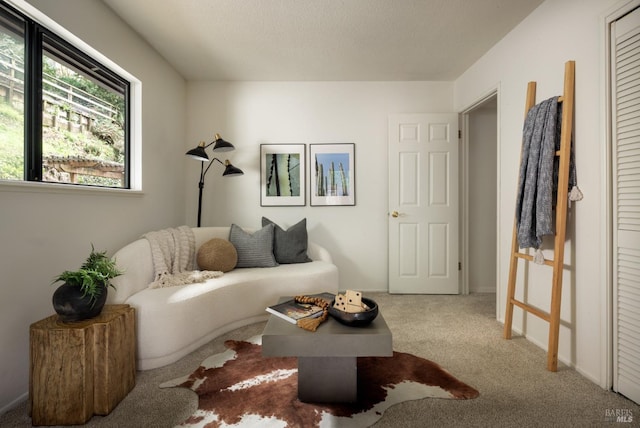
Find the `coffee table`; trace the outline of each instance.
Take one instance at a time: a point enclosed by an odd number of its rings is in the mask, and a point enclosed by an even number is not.
[[[380,312],[371,324],[361,327],[351,327],[341,324],[330,316],[315,332],[310,332],[273,315],[269,319],[262,334],[262,355],[266,357],[298,357],[298,398],[304,402],[357,402],[357,356],[376,356],[389,357],[393,356],[392,341],[392,334]],[[280,298],[280,302],[291,298]]]

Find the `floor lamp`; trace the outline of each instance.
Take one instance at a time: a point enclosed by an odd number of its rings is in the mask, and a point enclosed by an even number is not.
[[[201,227],[201,218],[202,198],[204,186],[204,180],[207,173],[210,168],[215,161],[225,166],[225,169],[222,176],[238,176],[244,174],[242,170],[234,166],[226,159],[224,163],[218,158],[209,159],[205,149],[213,145],[212,152],[223,152],[235,150],[235,148],[232,144],[222,139],[219,134],[215,134],[214,140],[210,143],[206,144],[202,141],[197,147],[188,151],[186,155],[191,158],[201,162],[201,167],[199,183],[198,215],[197,218],[197,227]],[[205,162],[209,162],[208,166],[204,168]]]

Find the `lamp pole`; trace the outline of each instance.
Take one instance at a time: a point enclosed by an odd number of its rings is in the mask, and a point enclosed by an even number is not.
[[[201,218],[202,200],[204,184],[204,178],[205,174],[204,169],[204,162],[201,161],[201,168],[199,186],[198,212],[197,217],[197,227],[201,227]]]

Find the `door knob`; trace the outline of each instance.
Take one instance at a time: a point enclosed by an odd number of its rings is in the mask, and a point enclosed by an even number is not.
[[[400,215],[398,211],[393,211],[391,214],[391,216],[395,218],[399,217],[399,215]]]

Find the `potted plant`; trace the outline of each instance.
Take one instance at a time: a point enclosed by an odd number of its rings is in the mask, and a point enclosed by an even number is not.
[[[63,322],[72,322],[92,318],[100,314],[106,301],[108,286],[114,287],[109,280],[122,274],[117,268],[115,261],[106,256],[106,252],[96,252],[92,244],[91,253],[79,269],[74,271],[65,271],[54,279],[53,283],[60,281],[65,282],[54,292],[52,300],[54,308]]]

